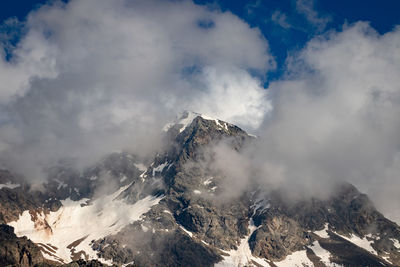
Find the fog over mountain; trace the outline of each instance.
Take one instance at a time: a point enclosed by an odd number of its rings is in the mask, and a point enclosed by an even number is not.
[[[275,68],[275,60],[269,51],[268,42],[260,31],[231,13],[211,6],[202,6],[184,1],[71,0],[67,3],[55,2],[31,12],[26,21],[21,24],[23,34],[17,44],[2,43],[10,52],[8,56],[3,52],[0,64],[0,156],[2,167],[19,173],[36,182],[45,181],[49,168],[63,161],[71,162],[81,169],[90,165],[112,151],[128,151],[149,158],[161,149],[162,127],[182,111],[191,110],[235,124],[258,136],[257,141],[238,152],[219,144],[213,148],[217,156],[215,168],[231,172],[235,187],[239,190],[255,179],[271,189],[281,188],[296,200],[305,196],[326,197],[338,181],[350,181],[362,191],[368,193],[379,209],[399,223],[400,179],[400,28],[395,28],[382,36],[365,22],[343,26],[339,31],[331,31],[314,37],[304,48],[290,52],[283,76],[265,86],[269,71]]]

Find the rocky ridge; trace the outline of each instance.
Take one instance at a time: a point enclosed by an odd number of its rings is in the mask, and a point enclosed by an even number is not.
[[[81,173],[75,172],[68,168],[55,168],[45,191],[33,193],[26,184],[15,188],[0,188],[0,216],[3,224],[17,220],[24,210],[30,210],[33,221],[35,212],[51,214],[61,209],[66,198],[81,202],[85,205],[96,205],[97,191],[107,196],[120,188],[124,189],[118,194],[117,199],[133,205],[149,196],[158,197],[159,201],[133,221],[121,226],[118,230],[90,242],[92,252],[72,250],[80,245],[71,246],[71,259],[76,266],[95,266],[106,263],[124,266],[132,265],[143,266],[292,266],[296,263],[311,266],[400,266],[400,228],[377,211],[366,195],[361,193],[352,184],[340,184],[331,198],[325,200],[309,199],[294,203],[287,202],[279,192],[269,192],[267,196],[254,185],[228,201],[219,201],[226,177],[209,166],[211,154],[204,153],[208,148],[222,141],[238,152],[248,142],[252,142],[254,138],[236,126],[195,113],[185,113],[178,121],[165,127],[166,149],[158,154],[150,164],[138,162],[136,157],[127,153],[112,154],[97,165]],[[67,262],[56,262],[37,256],[35,261],[27,261],[20,249],[13,253],[15,266],[34,266],[40,263],[56,265],[67,264]],[[45,249],[25,239],[33,250],[29,255],[37,255]],[[18,183],[9,172],[2,172],[2,177],[9,177],[11,183]],[[21,237],[13,236],[11,243],[16,244]],[[91,258],[103,261],[90,263]],[[17,265],[23,262],[29,265]]]

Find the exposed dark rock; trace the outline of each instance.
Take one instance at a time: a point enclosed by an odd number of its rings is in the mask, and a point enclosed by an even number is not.
[[[80,259],[81,260],[74,261],[70,263],[62,265],[59,266],[61,267],[103,267],[110,266],[105,264],[104,264],[96,260],[87,261]],[[131,267],[136,267],[136,265],[132,264],[128,266]],[[115,264],[114,266],[116,266]]]
[[[42,255],[39,247],[25,237],[20,238],[15,235],[13,227],[7,225],[1,224],[0,227],[0,266],[7,266],[30,267],[34,266],[37,264],[45,262],[45,260]]]
[[[400,228],[377,211],[367,196],[348,183],[339,184],[331,196],[324,199],[303,199],[295,202],[286,200],[280,191],[265,192],[256,185],[244,189],[242,193],[221,201],[220,197],[226,177],[209,166],[214,162],[211,147],[222,141],[238,152],[246,143],[255,140],[238,127],[221,121],[208,120],[198,116],[181,132],[181,125],[172,126],[166,134],[166,145],[163,151],[156,155],[152,164],[147,164],[146,172],[137,168],[138,158],[126,153],[114,153],[97,164],[81,173],[67,166],[59,166],[51,170],[49,183],[45,184],[43,192],[30,190],[30,186],[20,181],[21,186],[14,189],[6,188],[0,189],[0,221],[4,223],[16,219],[25,210],[49,212],[59,210],[62,199],[96,198],[96,194],[108,194],[123,186],[131,185],[118,197],[132,203],[150,195],[164,196],[162,200],[137,221],[125,227],[117,234],[93,241],[92,246],[102,258],[121,264],[130,264],[134,266],[211,266],[222,260],[223,251],[237,249],[242,239],[250,234],[249,225],[254,222],[256,228],[248,240],[253,256],[265,259],[271,266],[296,251],[305,250],[307,256],[315,266],[325,266],[313,249],[312,243],[316,242],[331,253],[331,261],[346,266],[381,266],[381,262],[388,266],[400,266],[400,251],[395,246],[395,240],[400,240]],[[0,265],[19,264],[15,266],[50,266],[54,263],[44,261],[39,248],[26,238],[17,238],[10,229],[3,225],[1,229]],[[356,236],[370,241],[376,255],[353,244],[339,235],[347,237]],[[100,262],[78,260],[62,266],[74,267],[89,266],[104,266]],[[0,182],[17,179],[7,172],[0,172]],[[314,233],[321,230],[329,226],[329,238],[323,238]],[[259,192],[261,197],[255,197]]]

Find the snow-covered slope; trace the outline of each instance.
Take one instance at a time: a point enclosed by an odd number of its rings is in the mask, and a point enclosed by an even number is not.
[[[109,264],[113,263],[122,266],[133,262],[138,266],[379,266],[381,262],[387,266],[400,265],[400,227],[382,216],[374,207],[367,197],[350,184],[340,185],[328,199],[307,199],[297,202],[286,202],[280,191],[266,191],[257,183],[249,185],[242,195],[220,200],[219,196],[224,195],[231,172],[215,171],[208,161],[214,154],[201,153],[220,140],[228,140],[227,145],[239,151],[248,143],[258,141],[237,126],[193,112],[186,112],[175,122],[164,127],[166,147],[152,158],[141,159],[126,153],[115,153],[81,174],[64,168],[54,174],[44,193],[33,195],[22,181],[4,178],[0,183],[0,216],[5,222],[14,227],[17,236],[27,236],[40,248],[47,259],[61,263],[66,263],[79,259],[98,259]],[[9,228],[4,228],[8,236],[12,236]],[[21,248],[15,252],[18,258],[21,253]],[[14,214],[9,210],[19,207]],[[0,267],[2,262],[0,245]]]
[[[240,240],[240,244],[236,250],[224,251],[229,256],[223,256],[223,260],[215,265],[215,267],[225,267],[236,266],[240,267],[249,266],[253,265],[252,262],[256,262],[260,266],[264,266],[269,267],[270,265],[263,259],[258,258],[253,256],[249,245],[248,241],[250,237],[257,228],[254,224],[253,220],[250,219],[248,230],[249,230],[249,235]]]
[[[103,196],[91,202],[87,199],[83,199],[79,201],[73,201],[69,199],[62,201],[62,207],[57,211],[46,214],[42,212],[35,213],[27,211],[24,212],[17,221],[8,223],[15,228],[15,232],[17,236],[26,236],[41,247],[45,257],[54,261],[66,263],[80,258],[89,259],[97,259],[98,257],[91,247],[92,240],[96,240],[109,235],[117,233],[125,226],[137,220],[153,206],[159,202],[161,197],[148,196],[140,200],[132,205],[117,197],[130,185],[121,188],[113,194]]]

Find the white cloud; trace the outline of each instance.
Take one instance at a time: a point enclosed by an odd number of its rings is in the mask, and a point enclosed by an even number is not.
[[[288,21],[286,14],[281,12],[282,11],[277,10],[273,12],[271,16],[271,20],[276,24],[280,26],[285,29],[289,29],[293,27]]]
[[[235,122],[238,126],[243,126],[251,130],[257,129],[260,125],[264,117],[272,108],[271,104],[268,98],[267,91],[262,88],[259,81],[251,77],[249,73],[240,69],[225,71],[221,71],[214,68],[206,68],[197,79],[204,83],[205,90],[192,102],[187,103],[187,107],[209,115],[216,118],[222,119],[228,122]]]
[[[398,49],[400,42],[400,32],[398,28],[384,35],[379,35],[367,23],[358,23],[343,30],[314,38],[301,53],[292,59],[288,78],[273,83],[270,88],[274,108],[264,126],[256,150],[256,159],[263,168],[267,182],[284,186],[288,189],[301,194],[325,196],[331,185],[339,181],[350,181],[362,190],[370,194],[380,209],[386,212],[398,208],[395,203],[400,203],[399,193],[392,188],[400,188],[400,182],[398,178],[400,142],[400,54]]]
[[[284,78],[271,84],[268,90],[273,107],[257,134],[259,138],[239,155],[235,150],[230,150],[226,147],[214,147],[215,157],[213,161],[215,168],[241,181],[227,181],[226,188],[228,196],[233,186],[239,195],[254,180],[261,182],[266,190],[280,189],[285,192],[284,198],[290,200],[313,197],[325,198],[330,196],[335,185],[344,181],[352,182],[357,188],[369,195],[380,211],[400,223],[399,195],[400,181],[399,177],[400,165],[400,59],[399,47],[400,43],[400,27],[381,36],[365,22],[346,27],[340,32],[333,32],[317,37],[310,41],[304,49],[290,59],[287,74]]]
[[[272,57],[268,54],[268,44],[258,29],[252,28],[231,13],[210,10],[187,1],[163,1],[91,0],[83,1],[71,0],[67,5],[57,1],[54,5],[45,6],[30,14],[26,24],[26,34],[14,50],[13,61],[0,60],[0,103],[7,112],[0,128],[0,141],[3,160],[10,166],[36,177],[31,166],[46,166],[63,157],[72,157],[85,164],[108,152],[121,149],[128,149],[144,153],[155,150],[164,120],[187,108],[194,108],[248,127],[256,127],[260,123],[269,104],[258,98],[265,97],[265,92],[257,79],[249,75],[249,70],[264,73],[274,65]]]
[[[42,168],[64,157],[74,157],[82,164],[87,164],[108,152],[121,149],[127,149],[146,154],[157,149],[163,121],[185,109],[192,109],[253,129],[269,114],[259,131],[260,138],[256,148],[247,155],[253,159],[244,161],[244,168],[253,168],[252,172],[239,172],[245,176],[259,175],[267,185],[284,186],[293,192],[323,196],[329,189],[329,185],[339,180],[349,180],[371,195],[381,209],[393,211],[400,200],[395,188],[400,186],[398,177],[400,141],[400,63],[400,29],[381,36],[364,23],[359,23],[335,32],[316,37],[307,44],[306,48],[291,58],[286,77],[271,84],[267,95],[259,80],[248,73],[255,71],[263,73],[274,66],[266,41],[258,30],[251,27],[230,13],[215,11],[183,1],[161,1],[93,0],[81,1],[73,0],[66,4],[46,6],[31,14],[26,24],[27,33],[15,49],[13,61],[0,60],[0,109],[4,111],[1,116],[0,137],[1,160],[4,164],[32,177],[40,177]],[[304,9],[309,19],[325,25],[311,9]],[[233,162],[241,161],[242,156],[235,155]]]
[[[315,26],[318,31],[321,32],[325,29],[327,24],[331,21],[331,17],[327,16],[322,16],[318,14],[314,7],[314,0],[296,0],[296,8],[297,12],[305,16],[305,17],[308,21],[310,23]]]

